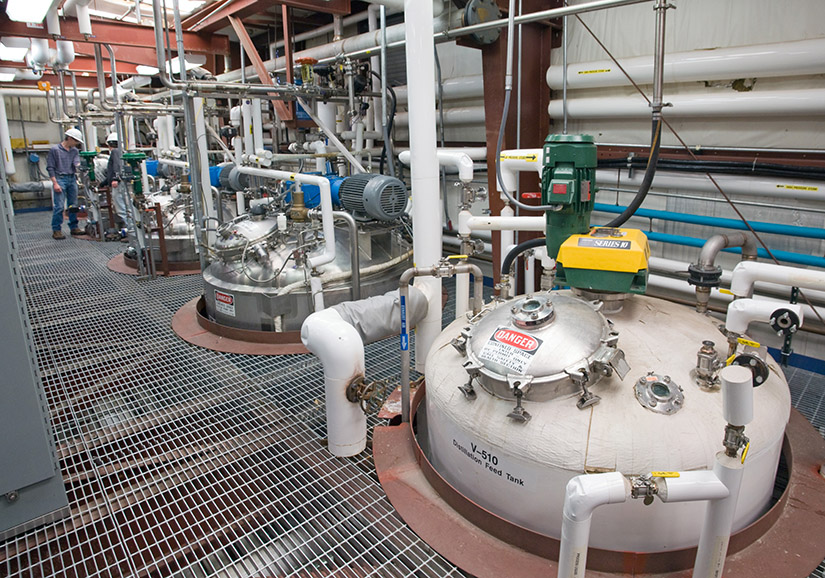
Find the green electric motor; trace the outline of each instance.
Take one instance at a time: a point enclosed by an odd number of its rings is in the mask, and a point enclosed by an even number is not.
[[[590,218],[594,207],[595,181],[595,173],[597,165],[597,148],[591,135],[571,135],[551,134],[546,138],[543,150],[544,164],[542,170],[542,204],[558,206],[558,210],[546,212],[547,228],[546,241],[548,256],[555,258],[563,242],[573,234],[586,234],[590,228]]]

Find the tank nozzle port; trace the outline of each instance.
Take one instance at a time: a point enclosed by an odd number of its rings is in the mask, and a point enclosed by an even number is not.
[[[507,379],[510,386],[516,399],[516,405],[513,410],[509,413],[507,417],[517,422],[526,423],[533,417],[522,407],[522,400],[523,396],[529,389],[534,376],[528,376],[508,375]]]

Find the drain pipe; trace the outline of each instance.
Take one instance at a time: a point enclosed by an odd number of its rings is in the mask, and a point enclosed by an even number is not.
[[[738,297],[749,297],[753,291],[753,286],[756,281],[763,281],[775,283],[786,286],[807,289],[825,290],[825,272],[751,261],[742,261],[733,269],[731,284],[731,292]]]
[[[473,315],[479,314],[483,305],[483,275],[481,269],[475,264],[465,264],[453,265],[449,263],[448,258],[444,258],[430,268],[420,268],[416,267],[406,270],[402,275],[399,282],[400,310],[401,389],[402,405],[402,422],[408,423],[410,419],[410,364],[409,341],[406,306],[410,289],[409,284],[414,277],[433,277],[439,280],[439,287],[441,278],[463,273],[472,273],[474,277],[474,298]],[[432,307],[434,297],[428,294],[429,309],[436,309],[441,313],[441,307]],[[427,351],[417,347],[417,352],[426,351]]]
[[[714,263],[719,252],[726,248],[737,247],[742,247],[742,260],[756,261],[758,249],[755,240],[751,235],[744,233],[734,233],[723,235],[716,235],[708,239],[702,249],[697,263],[689,266],[689,274],[688,283],[696,286],[696,310],[700,313],[706,313],[712,287],[720,287],[722,269]]]
[[[357,301],[345,302],[312,314],[304,322],[301,329],[301,340],[308,350],[320,359],[324,369],[328,448],[334,456],[346,457],[358,454],[366,448],[367,430],[366,416],[360,406],[356,387],[364,381],[365,366],[364,359],[364,345],[398,333],[400,318],[398,312],[401,302],[397,290],[383,295]],[[415,324],[426,315],[427,300],[422,293],[413,288],[410,301],[410,322]]]
[[[292,180],[299,183],[319,186],[320,193],[322,225],[324,236],[324,250],[322,254],[308,258],[308,264],[313,268],[332,262],[336,255],[330,181],[325,177],[285,171],[236,165],[238,173],[273,179],[286,180]]]

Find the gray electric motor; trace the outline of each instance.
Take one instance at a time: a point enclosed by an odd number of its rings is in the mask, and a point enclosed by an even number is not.
[[[340,185],[339,196],[341,203],[347,210],[351,211],[356,219],[363,221],[373,219],[381,221],[392,221],[403,215],[407,202],[407,190],[403,182],[395,178],[378,174],[363,173],[349,177]]]

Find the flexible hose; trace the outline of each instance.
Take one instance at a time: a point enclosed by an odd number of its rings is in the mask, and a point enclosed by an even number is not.
[[[528,240],[518,244],[510,250],[502,262],[501,275],[509,275],[513,263],[520,254],[530,249],[544,246],[546,242],[546,238],[542,237]]]
[[[605,227],[620,227],[637,211],[642,204],[648,193],[652,184],[658,162],[660,147],[662,122],[661,117],[654,121],[650,151],[644,177],[639,189],[632,201],[622,213],[605,225]]]

